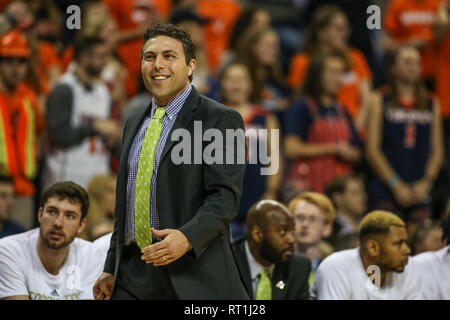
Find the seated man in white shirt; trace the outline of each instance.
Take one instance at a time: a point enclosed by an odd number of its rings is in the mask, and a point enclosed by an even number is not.
[[[76,238],[85,226],[89,202],[87,192],[80,186],[72,182],[61,182],[53,185],[44,192],[38,214],[40,227],[26,232],[0,239],[0,299],[29,300],[38,300],[42,299],[53,300],[68,300],[93,299],[92,288],[96,280],[102,273],[104,262],[99,260],[102,256],[92,243]]]
[[[450,212],[449,212],[442,224],[443,234],[442,240],[447,244],[445,247],[439,250],[425,252],[412,257],[412,264],[419,274],[425,298],[429,300],[450,300]]]
[[[359,229],[360,244],[359,248],[336,252],[327,257],[320,265],[316,273],[314,283],[311,290],[311,296],[321,300],[402,300],[423,299],[422,289],[415,269],[407,265],[409,255],[411,251],[406,242],[407,234],[404,221],[392,213],[378,210],[370,213],[362,220]]]

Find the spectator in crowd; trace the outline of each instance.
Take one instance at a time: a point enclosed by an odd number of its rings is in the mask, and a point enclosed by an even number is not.
[[[309,258],[311,262],[312,271],[309,278],[309,285],[312,285],[314,278],[314,274],[323,259],[334,250],[323,239],[328,238],[332,232],[332,228],[335,217],[335,210],[331,201],[328,197],[322,194],[313,192],[305,192],[292,199],[289,203],[288,208],[294,215],[296,222],[296,252]]]
[[[421,283],[423,290],[425,299],[430,300],[450,300],[450,214],[447,214],[446,218],[443,220],[441,225],[443,233],[442,239],[446,244],[446,246],[439,250],[435,251],[425,252],[411,258],[412,264],[420,276]]]
[[[349,47],[348,42],[348,38],[350,34],[350,29],[348,19],[344,11],[337,6],[333,5],[325,5],[315,11],[306,30],[305,39],[303,46],[303,51],[294,56],[291,63],[287,82],[292,89],[304,87],[306,80],[308,67],[312,58],[320,54],[337,51],[342,53],[347,61],[347,67],[343,75],[342,84],[338,92],[338,100],[346,109],[354,121],[357,129],[361,130],[367,125],[370,96],[372,84],[372,75],[365,58],[361,52],[355,48]]]
[[[406,300],[423,299],[422,289],[416,269],[407,266],[410,249],[406,242],[408,236],[404,221],[394,214],[386,211],[373,211],[366,215],[361,222],[359,233],[361,246],[358,248],[341,251],[332,254],[321,263],[316,273],[311,292],[312,296],[320,300]]]
[[[112,233],[114,225],[114,217],[116,194],[116,176],[110,173],[97,175],[89,182],[87,189],[90,201],[90,206],[86,222],[86,227],[80,235],[85,240],[93,241],[102,236],[108,233]]]
[[[273,200],[260,200],[250,208],[247,218],[247,232],[246,237],[237,241],[233,244],[239,269],[247,290],[252,298],[258,300],[299,300],[308,298],[308,278],[311,270],[310,261],[305,257],[294,253],[295,237],[295,222],[293,214],[282,204]]]
[[[254,86],[252,100],[260,104],[267,109],[276,112],[281,119],[284,110],[289,106],[288,96],[289,90],[285,87],[283,75],[279,57],[280,50],[279,43],[279,38],[275,30],[270,28],[259,30],[249,29],[239,38],[236,51],[236,60],[243,62],[249,68]]]
[[[426,79],[433,79],[435,72],[435,63],[436,59],[435,52],[435,37],[434,32],[435,22],[439,11],[441,0],[392,0],[387,7],[385,15],[384,26],[385,33],[382,43],[385,50],[392,52],[397,50],[401,46],[412,46],[419,50],[422,62],[421,69],[422,76]]]
[[[82,231],[85,226],[89,202],[88,196],[85,190],[73,182],[61,182],[52,186],[44,192],[38,214],[40,227],[32,230],[0,239],[0,299],[27,300],[70,300],[93,299],[92,288],[96,278],[101,274],[103,263],[99,260],[100,254],[93,244],[75,237]]]
[[[336,218],[333,227],[333,232],[329,240],[333,244],[340,242],[344,239],[354,239],[353,235],[358,232],[359,225],[367,207],[367,195],[365,191],[365,187],[363,178],[355,174],[350,175],[345,175],[333,179],[328,188],[328,195],[332,201],[336,209]],[[354,246],[350,243],[348,244],[352,246]]]
[[[29,6],[33,4],[20,0],[14,0],[6,8],[6,12],[17,21],[17,28],[26,35],[31,52],[26,80],[27,85],[36,93],[39,111],[43,114],[45,113],[45,99],[51,88],[54,84],[61,74],[60,62],[55,44],[56,38],[45,37],[44,32],[46,28],[42,28],[42,18],[35,16],[40,12],[34,11]],[[38,11],[38,8],[33,9]]]
[[[239,38],[243,34],[249,29],[254,30],[264,30],[271,27],[271,17],[269,13],[264,9],[260,7],[255,6],[251,6],[244,9],[237,19],[234,25],[230,38],[229,49],[236,52]]]
[[[10,176],[0,175],[0,238],[19,233],[26,231],[23,227],[11,219],[12,212],[14,200],[14,189],[13,180]]]
[[[272,131],[279,129],[278,121],[275,115],[268,110],[257,104],[252,103],[250,99],[253,89],[252,80],[248,69],[243,63],[235,62],[226,66],[220,77],[221,89],[221,102],[239,112],[243,119],[248,141],[249,161],[246,166],[246,170],[244,178],[243,189],[238,215],[230,225],[233,239],[237,238],[244,235],[246,231],[246,215],[252,205],[260,199],[277,199],[280,184],[281,174],[278,136],[273,140]],[[263,163],[263,159],[258,156],[261,150],[267,150],[267,154],[273,163]],[[261,169],[265,167],[271,167],[277,170],[269,175],[264,174]]]
[[[450,177],[450,92],[449,88],[450,78],[450,58],[450,3],[447,1],[442,1],[438,16],[436,20],[435,30],[436,52],[436,75],[435,79],[436,83],[436,91],[439,97],[443,122],[445,142],[445,155],[444,159],[446,168],[447,177]],[[446,183],[450,183],[450,178],[448,178]]]
[[[110,172],[108,149],[113,149],[121,140],[121,127],[114,121],[110,119],[111,98],[107,87],[99,77],[106,63],[108,52],[107,46],[101,39],[92,37],[80,37],[74,45],[74,54],[76,61],[76,69],[65,73],[48,97],[46,118],[48,123],[49,137],[50,138],[44,174],[44,185],[48,186],[58,181],[69,180],[74,181],[85,187],[96,174]]]
[[[126,93],[129,98],[135,95],[138,89],[138,80],[140,76],[140,58],[139,56],[145,31],[151,26],[157,23],[165,21],[170,10],[170,2],[167,0],[134,0],[130,1],[116,0],[101,0],[107,5],[110,12],[117,24],[118,28],[118,54],[125,67],[126,71],[125,89]]]
[[[284,150],[288,163],[286,180],[283,186],[283,196],[287,200],[302,191],[309,190],[317,192],[324,192],[326,188],[334,177],[352,172],[354,163],[361,159],[361,142],[351,119],[346,111],[337,100],[339,90],[343,75],[347,67],[346,59],[341,53],[328,53],[319,55],[313,58],[309,66],[302,92],[302,97],[293,104],[286,114],[284,130]]]
[[[384,91],[375,95],[372,103],[368,137],[366,149],[368,160],[374,174],[368,185],[368,192],[370,196],[370,208],[375,209],[383,209],[398,213],[406,220],[408,228],[414,224],[430,217],[431,211],[429,194],[440,171],[443,155],[443,138],[441,117],[438,102],[428,94],[421,80],[420,73],[420,53],[412,46],[402,46],[393,54],[390,69],[390,82]]]
[[[16,29],[0,36],[0,144],[1,148],[0,157],[0,173],[11,176],[14,180],[14,189],[16,196],[15,206],[12,215],[18,222],[26,228],[32,227],[33,197],[35,193],[35,188],[33,181],[37,174],[38,153],[41,148],[41,139],[44,127],[44,120],[37,107],[36,95],[24,82],[26,75],[31,52],[25,36]]]
[[[442,240],[443,233],[439,221],[427,219],[416,226],[408,240],[409,245],[412,251],[412,256],[419,254],[423,252],[431,251],[435,251],[440,249],[446,245]]]
[[[198,14],[211,20],[205,27],[205,46],[207,58],[210,70],[213,75],[217,75],[224,55],[229,45],[229,40],[236,20],[242,12],[241,3],[235,0],[198,0],[197,9]]]
[[[204,45],[204,27],[209,21],[209,19],[201,17],[192,10],[181,9],[173,12],[169,18],[169,22],[181,28],[190,34],[193,42],[196,48],[197,65],[195,74],[192,83],[200,93],[208,95],[214,86],[216,85],[214,79],[210,73]]]

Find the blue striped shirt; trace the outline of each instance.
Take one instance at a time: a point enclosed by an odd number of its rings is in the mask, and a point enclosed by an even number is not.
[[[135,240],[135,189],[139,158],[146,131],[149,124],[153,117],[158,106],[153,97],[151,113],[145,119],[134,139],[129,152],[127,161],[128,169],[126,203],[126,215],[125,238],[125,245]],[[151,192],[149,204],[150,212],[150,226],[159,230],[159,220],[156,208],[156,181],[160,159],[162,153],[167,139],[177,117],[192,89],[190,84],[187,89],[180,94],[165,106],[166,113],[162,120],[162,128],[160,137],[155,152],[153,174],[151,180]]]

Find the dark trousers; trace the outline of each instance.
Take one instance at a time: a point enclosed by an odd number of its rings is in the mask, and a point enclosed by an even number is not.
[[[116,281],[116,287],[112,295],[111,299],[116,300],[179,300],[172,284],[168,273],[167,266],[155,267],[151,264],[146,264],[141,258],[141,252],[137,245],[134,243],[128,246],[125,246],[119,267],[118,275]]]

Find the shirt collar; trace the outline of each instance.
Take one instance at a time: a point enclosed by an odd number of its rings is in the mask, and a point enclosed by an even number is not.
[[[183,106],[192,89],[192,85],[190,83],[187,88],[181,93],[177,96],[164,107],[166,110],[166,115],[170,120],[177,115]],[[153,96],[152,101],[151,117],[152,119],[156,110],[156,109],[160,107],[156,103],[154,98]]]
[[[275,264],[270,265],[268,268],[266,268],[257,262],[250,251],[249,246],[247,241],[245,241],[245,246],[246,254],[250,269],[250,273],[252,281],[254,281],[258,276],[263,269],[267,269],[269,273],[269,277],[272,278],[272,276],[275,266]]]

